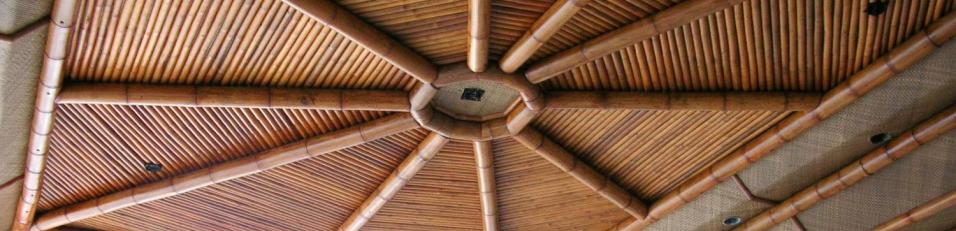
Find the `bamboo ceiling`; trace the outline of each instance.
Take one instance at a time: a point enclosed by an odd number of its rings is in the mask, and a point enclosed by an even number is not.
[[[746,156],[747,164],[724,166],[752,150],[771,151],[801,133],[783,129],[819,122],[900,71],[927,52],[913,48],[938,47],[956,32],[955,0],[890,1],[884,14],[867,16],[868,0],[841,1],[823,0],[469,0],[488,3],[488,25],[470,25],[488,28],[487,55],[469,54],[470,9],[468,0],[207,0],[201,1],[77,0],[62,73],[61,96],[70,97],[56,105],[36,210],[36,229],[48,229],[48,225],[97,230],[398,230],[607,230],[659,219],[677,195],[683,204],[716,186],[713,166],[740,170],[761,157]],[[518,91],[517,104],[494,120],[472,121],[443,116],[429,105],[440,83],[455,83],[446,70],[475,57],[487,59],[487,72],[463,78],[485,81]],[[330,99],[300,89],[335,90],[389,90],[408,94],[409,103],[385,105],[373,96],[358,94],[350,103],[362,111],[343,108],[347,99]],[[169,93],[169,85],[245,87],[265,93],[265,104],[243,101],[244,97],[214,92]],[[182,177],[190,185],[191,176],[208,177],[209,183],[182,191],[175,182],[166,188],[151,188],[150,183]],[[492,163],[482,172],[473,142],[489,141]],[[103,210],[100,202],[128,191],[131,199],[117,210]],[[532,45],[526,59],[508,61],[521,67],[512,73],[499,60]],[[550,93],[580,91],[595,98],[566,97],[546,105]],[[172,95],[194,97],[192,104],[163,104]],[[617,98],[589,91],[644,93]],[[163,169],[154,173],[143,170],[145,163],[160,163]],[[628,30],[644,25],[640,41]],[[748,206],[748,217],[769,206]],[[456,102],[464,99],[446,94],[440,100]],[[863,72],[862,84],[847,80]],[[132,84],[106,89],[104,83]],[[567,71],[548,68],[571,63]],[[213,178],[214,174],[234,176],[222,181]],[[130,93],[130,86],[142,87],[139,95]],[[263,168],[264,161],[281,162]],[[528,74],[554,71],[550,76]],[[148,102],[134,97],[157,97]],[[321,104],[339,105],[315,110]],[[728,191],[725,181],[718,192]]]

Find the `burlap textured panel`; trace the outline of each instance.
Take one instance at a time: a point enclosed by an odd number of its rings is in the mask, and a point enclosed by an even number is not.
[[[861,156],[880,145],[871,144],[869,138],[875,134],[882,133],[898,134],[909,129],[914,125],[953,103],[956,96],[956,67],[953,63],[956,58],[956,43],[950,42],[925,59],[885,83],[846,108],[761,160],[742,172],[740,176],[751,188],[756,195],[776,200],[784,199]]]
[[[4,0],[0,2],[0,33],[7,34],[13,33],[19,29],[35,21],[44,17],[49,14],[49,11],[52,7],[53,0]]]
[[[724,219],[734,216],[745,218],[751,217],[770,207],[771,205],[749,201],[744,192],[738,187],[734,181],[730,180],[721,183],[711,190],[702,195],[696,200],[674,213],[669,215],[660,221],[649,226],[647,230],[729,230],[735,227],[725,225],[722,223]],[[796,230],[792,222],[788,221],[775,228],[775,230]]]
[[[868,230],[934,198],[956,189],[956,131],[952,131],[921,147],[902,159],[831,198],[827,199],[808,210],[798,215],[809,230]],[[941,230],[956,224],[956,217],[949,213],[948,222],[937,222],[936,227],[922,230]]]
[[[434,106],[448,111],[472,117],[479,117],[497,114],[502,114],[519,98],[519,93],[512,89],[499,83],[488,81],[469,81],[467,82],[462,82],[443,87],[437,92],[435,97],[432,101]],[[467,88],[477,88],[485,90],[480,102],[463,100],[461,98],[463,91]]]

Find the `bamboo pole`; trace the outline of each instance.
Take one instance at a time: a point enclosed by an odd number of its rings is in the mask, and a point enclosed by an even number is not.
[[[469,47],[467,59],[467,64],[471,71],[476,72],[482,72],[486,69],[488,60],[488,50],[491,10],[491,0],[469,0],[469,19],[468,23],[469,35]]]
[[[533,83],[540,83],[574,67],[647,39],[716,12],[734,6],[744,0],[690,0],[671,7],[652,16],[607,33],[576,46],[546,58],[530,66],[525,73],[526,77]]]
[[[369,90],[326,90],[283,88],[249,87],[230,87],[155,85],[125,84],[73,84],[65,86],[57,98],[57,104],[98,104],[121,105],[144,105],[190,107],[227,107],[260,108],[305,109],[330,110],[364,110],[405,112],[409,111],[408,93],[401,91]]]
[[[926,219],[952,206],[956,205],[956,189],[933,199],[906,212],[874,228],[873,230],[882,231],[900,230],[912,224]]]
[[[181,194],[214,184],[254,174],[291,163],[347,148],[419,127],[408,114],[402,113],[388,116],[368,122],[364,124],[310,138],[258,153],[159,181],[139,186],[47,212],[37,220],[31,230],[49,230],[70,223],[97,216],[128,207]]]
[[[884,146],[871,151],[861,158],[846,166],[837,172],[808,187],[775,206],[750,219],[744,224],[734,230],[767,230],[779,223],[785,221],[810,208],[823,200],[830,198],[861,181],[865,178],[892,164],[915,150],[956,127],[956,105],[952,105],[946,110],[921,123]]]
[[[598,194],[610,201],[614,205],[622,209],[635,218],[641,219],[647,215],[647,209],[644,203],[638,198],[634,196],[609,178],[598,172],[587,164],[579,160],[565,149],[536,130],[530,127],[526,127],[513,137],[520,143],[537,153],[564,172],[576,179]]]
[[[76,2],[72,0],[57,0],[53,6],[48,28],[47,40],[45,46],[43,61],[37,87],[32,123],[32,127],[29,137],[28,149],[26,153],[22,189],[10,230],[15,231],[25,230],[32,225],[41,186],[49,144],[50,135],[53,129],[55,108],[55,99],[61,87],[64,62],[67,55],[67,44],[74,25],[74,16],[76,9]]]
[[[809,111],[818,105],[822,94],[816,93],[766,92],[619,92],[592,91],[553,91],[547,93],[546,109],[628,109],[651,110],[714,110],[727,111],[750,110],[785,111]]]
[[[741,171],[767,154],[798,136],[823,120],[828,118],[894,76],[929,54],[956,34],[956,14],[951,13],[935,21],[924,31],[918,32],[884,56],[880,57],[860,71],[851,76],[845,81],[825,94],[816,108],[808,112],[798,112],[790,116],[705,170],[697,174],[657,201],[651,206],[647,219],[626,221],[614,227],[623,230],[639,230],[644,228],[685,205],[720,182]]]
[[[494,155],[492,151],[491,141],[475,141],[474,144],[475,157],[477,168],[478,182],[483,219],[484,231],[494,231],[498,230],[498,213],[494,166]]]
[[[288,5],[322,23],[357,43],[424,83],[430,83],[437,78],[437,67],[420,55],[396,41],[384,33],[330,0],[282,0]]]
[[[340,227],[339,230],[350,231],[356,231],[360,229],[389,201],[406,185],[408,181],[418,173],[424,166],[430,160],[437,154],[448,141],[448,139],[432,131],[419,145],[385,180],[365,201]]]
[[[550,39],[554,34],[558,32],[565,23],[569,20],[582,8],[588,4],[592,0],[559,0],[552,5],[532,26],[519,40],[515,42],[512,46],[502,57],[499,63],[500,68],[505,72],[509,73],[513,73],[533,55],[535,51]]]

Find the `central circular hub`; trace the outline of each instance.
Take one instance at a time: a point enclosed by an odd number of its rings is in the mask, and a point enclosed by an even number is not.
[[[453,83],[440,88],[431,102],[435,109],[457,119],[473,121],[485,121],[506,116],[508,111],[519,103],[519,93],[515,90],[499,82],[484,80],[472,80]]]

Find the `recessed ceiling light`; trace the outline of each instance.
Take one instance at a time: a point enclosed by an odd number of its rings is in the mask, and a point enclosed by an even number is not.
[[[734,226],[738,225],[742,223],[742,219],[739,217],[735,216],[731,216],[723,220],[722,224],[729,226]]]
[[[870,137],[870,142],[873,144],[882,144],[891,140],[893,136],[887,133],[878,133],[880,134],[876,134]]]
[[[156,173],[162,170],[163,166],[160,164],[155,163],[151,162],[148,162],[144,164],[144,169],[149,172]]]

